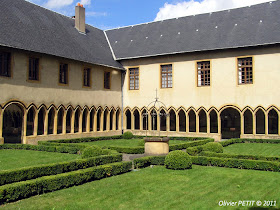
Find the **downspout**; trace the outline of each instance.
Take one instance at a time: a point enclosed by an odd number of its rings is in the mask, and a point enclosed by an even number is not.
[[[123,90],[124,80],[125,74],[126,72],[124,71],[122,72],[121,73],[121,125],[122,135],[124,132],[124,121],[123,123],[124,116],[123,109],[124,109],[123,107],[124,103]]]

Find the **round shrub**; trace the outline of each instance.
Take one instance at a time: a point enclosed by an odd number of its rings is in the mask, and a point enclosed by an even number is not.
[[[124,139],[132,139],[133,138],[133,134],[129,131],[128,131],[124,133],[123,136]]]
[[[88,158],[101,155],[103,154],[103,152],[101,148],[97,146],[93,146],[85,148],[82,152],[82,158]]]
[[[218,153],[223,153],[223,147],[220,143],[214,142],[210,142],[208,143],[203,146],[203,150],[206,151],[208,151]]]
[[[164,164],[166,168],[170,169],[177,170],[191,169],[192,167],[192,162],[190,157],[187,153],[180,150],[176,150],[178,151],[173,151],[171,152],[166,156]]]

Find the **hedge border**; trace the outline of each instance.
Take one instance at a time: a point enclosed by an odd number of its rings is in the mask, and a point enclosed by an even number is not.
[[[276,161],[280,162],[280,157],[278,156],[267,156],[249,155],[244,155],[221,153],[210,152],[206,151],[201,151],[203,152],[199,153],[199,156],[212,157],[228,158],[243,159],[257,160],[270,161]]]
[[[0,172],[0,186],[3,185],[12,183],[22,181],[33,179],[44,176],[59,174],[77,170],[105,164],[117,162],[121,162],[122,160],[122,154],[116,154],[112,155],[107,155],[101,156],[85,159],[80,159],[71,161],[49,164],[39,165],[35,166],[16,169],[11,170],[3,171]]]
[[[224,141],[219,142],[223,147],[230,146],[228,145],[239,143],[265,143],[280,144],[280,139],[246,139],[237,138],[235,139],[231,139]]]
[[[72,186],[79,185],[87,182],[97,180],[108,177],[124,173],[130,171],[132,166],[132,162],[119,162],[121,163],[116,163],[94,167],[62,174],[43,177],[37,179],[5,185],[0,187],[0,205],[5,203],[10,202],[40,194],[52,191],[61,190],[59,189],[68,188]]]
[[[8,149],[25,150],[43,151],[50,152],[67,153],[73,154],[77,154],[80,149],[79,147],[61,146],[53,146],[37,145],[19,144],[2,144],[4,145],[0,145],[0,150],[3,149]]]

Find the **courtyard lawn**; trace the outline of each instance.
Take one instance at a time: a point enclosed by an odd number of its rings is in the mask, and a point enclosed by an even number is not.
[[[105,140],[89,142],[81,143],[78,144],[89,145],[96,145],[101,147],[112,146],[122,146],[133,147],[142,146],[138,144],[144,140],[142,139],[117,139],[115,140]],[[180,140],[170,140],[169,142],[171,145],[174,144],[186,143],[186,141]]]
[[[31,166],[43,164],[56,163],[66,161],[68,161],[80,158],[80,156],[72,154],[63,153],[49,152],[38,151],[24,150],[0,150],[0,171],[13,169]]]
[[[192,170],[179,170],[175,171],[166,169],[162,166],[156,166],[152,168],[149,167],[138,171],[87,183],[83,185],[41,195],[2,206],[3,209],[104,209],[228,209],[228,207],[219,208],[218,201],[260,200],[276,200],[278,208],[280,201],[280,194],[279,187],[280,173],[259,171],[212,167],[193,166]],[[230,207],[231,210],[237,207]]]
[[[224,147],[224,153],[232,154],[251,155],[271,156],[280,156],[280,144],[276,144],[260,143],[240,143],[236,144],[233,144],[226,147]]]

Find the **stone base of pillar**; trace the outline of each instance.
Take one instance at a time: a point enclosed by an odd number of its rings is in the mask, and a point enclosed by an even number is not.
[[[0,145],[3,144],[4,144],[4,138],[2,136],[0,139]]]

